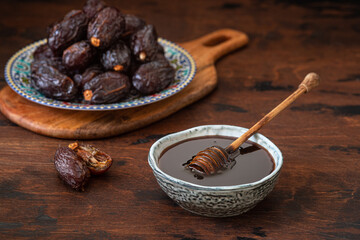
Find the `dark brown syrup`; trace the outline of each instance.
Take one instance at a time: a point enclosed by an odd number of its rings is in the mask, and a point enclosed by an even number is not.
[[[214,175],[206,176],[198,176],[182,165],[190,159],[200,151],[205,149],[208,147],[216,145],[224,148],[236,139],[234,138],[219,136],[207,136],[205,137],[195,138],[183,141],[175,145],[171,146],[163,151],[159,160],[159,168],[167,174],[179,179],[196,184],[207,186],[228,186],[249,183],[257,181],[270,174],[274,168],[274,162],[270,154],[266,150],[256,143],[249,141],[245,142],[240,148],[240,154],[235,159],[235,163],[231,169],[226,169]]]

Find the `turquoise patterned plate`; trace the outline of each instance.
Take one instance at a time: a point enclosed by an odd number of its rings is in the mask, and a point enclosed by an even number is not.
[[[33,59],[33,51],[40,45],[46,43],[46,39],[38,41],[27,46],[19,51],[10,58],[5,67],[5,78],[8,84],[16,93],[29,100],[42,105],[63,109],[82,110],[112,110],[123,109],[141,106],[159,101],[171,96],[177,93],[183,89],[191,82],[195,75],[196,69],[195,61],[189,53],[184,49],[176,44],[164,39],[159,38],[159,42],[164,48],[166,57],[174,68],[176,69],[175,80],[174,82],[161,92],[151,95],[130,99],[125,99],[121,102],[110,104],[93,105],[89,104],[69,102],[55,100],[46,97],[34,89],[30,85],[30,66]]]

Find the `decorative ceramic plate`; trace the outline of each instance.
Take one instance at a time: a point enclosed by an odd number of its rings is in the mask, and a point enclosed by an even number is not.
[[[8,84],[16,93],[29,100],[42,105],[63,109],[82,110],[112,110],[123,109],[141,106],[159,101],[171,96],[177,93],[183,89],[191,82],[194,77],[196,70],[195,62],[191,55],[184,49],[176,44],[164,39],[159,38],[158,42],[164,47],[166,57],[176,70],[174,81],[164,90],[156,94],[139,97],[138,98],[126,99],[118,103],[94,105],[82,103],[68,102],[51,99],[46,97],[30,86],[30,66],[33,59],[33,53],[38,46],[46,43],[46,39],[38,41],[27,46],[19,51],[10,58],[5,67],[5,78]]]

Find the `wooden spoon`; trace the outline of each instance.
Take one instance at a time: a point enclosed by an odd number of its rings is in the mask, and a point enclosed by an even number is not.
[[[277,106],[254,125],[250,129],[224,149],[218,146],[214,146],[206,149],[200,152],[195,156],[191,160],[184,164],[186,168],[201,174],[210,175],[216,173],[217,171],[227,167],[234,161],[230,158],[230,154],[234,153],[240,146],[254,134],[258,132],[263,126],[269,122],[282,111],[292,103],[299,97],[303,94],[308,92],[315,87],[319,85],[320,81],[319,75],[315,73],[309,73],[298,87],[299,88]]]

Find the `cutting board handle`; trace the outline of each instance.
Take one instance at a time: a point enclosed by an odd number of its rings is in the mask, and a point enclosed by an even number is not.
[[[210,60],[210,61],[215,62],[219,58],[225,55],[230,52],[235,50],[247,44],[249,40],[247,35],[242,32],[230,29],[221,29],[208,34],[201,37],[190,42],[199,48],[198,51],[201,51],[207,57],[204,57]]]

